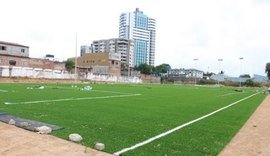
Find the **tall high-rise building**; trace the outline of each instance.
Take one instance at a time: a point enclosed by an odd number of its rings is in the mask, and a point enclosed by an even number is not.
[[[156,27],[156,20],[152,18],[150,18],[137,8],[134,12],[122,13],[120,16],[119,32],[119,36],[120,38],[133,39],[134,41],[134,59],[135,65],[146,63],[150,65],[154,65],[155,59],[155,49]]]
[[[87,53],[91,53],[92,51],[92,50],[91,46],[86,45],[82,45],[81,48],[80,52],[80,56],[82,56],[86,54]]]

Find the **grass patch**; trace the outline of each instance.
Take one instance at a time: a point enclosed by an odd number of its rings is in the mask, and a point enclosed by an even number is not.
[[[71,86],[71,84],[41,84],[46,88],[42,89],[27,89],[27,87],[35,86],[37,84],[0,84],[0,90],[6,90],[7,92],[0,92],[0,111],[26,118],[58,125],[66,128],[59,131],[55,131],[53,135],[66,139],[70,133],[79,133],[84,138],[81,143],[87,146],[94,147],[95,142],[100,142],[105,143],[106,147],[105,151],[112,153],[133,145],[192,120],[209,113],[215,110],[255,93],[257,90],[247,88],[240,92],[235,92],[233,88],[222,88],[168,85],[132,85],[110,84],[92,84],[93,91],[82,91],[80,90],[84,85]],[[197,123],[184,128],[169,135],[144,146],[122,155],[217,155],[242,126],[266,96],[262,94],[259,94],[253,97]],[[140,96],[120,97],[111,98],[62,101],[56,101],[31,104],[23,104],[5,105],[4,102],[17,102],[60,99],[90,97],[97,97],[127,95],[131,94],[141,94]]]

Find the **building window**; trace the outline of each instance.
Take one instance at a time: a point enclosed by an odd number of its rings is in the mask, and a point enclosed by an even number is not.
[[[4,46],[0,46],[0,50],[6,50],[6,47]]]
[[[21,52],[24,53],[25,53],[25,49],[21,49]]]
[[[16,65],[16,61],[14,60],[9,60],[9,64],[12,65],[16,66],[14,65]]]

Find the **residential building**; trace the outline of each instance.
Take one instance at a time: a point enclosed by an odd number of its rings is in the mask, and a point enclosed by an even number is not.
[[[135,67],[134,66],[134,44],[133,40],[121,38],[111,38],[113,39],[95,40],[91,45],[92,53],[105,53],[103,52],[115,53],[120,54],[121,58],[121,63],[122,63],[128,67],[131,68]]]
[[[47,55],[44,59],[34,58],[30,58],[29,55],[29,47],[27,46],[15,43],[6,42],[0,41],[0,68],[1,66],[4,67],[8,66],[11,67],[19,67],[38,68],[42,69],[61,70],[65,70],[65,66],[64,63],[53,60],[48,59],[47,57],[55,57],[52,55]]]
[[[135,8],[137,9],[133,12],[123,13],[120,15],[119,28],[119,37],[122,38],[130,39],[134,40],[134,51],[135,63],[133,64],[137,65],[145,63],[150,65],[154,65],[155,61],[155,50],[156,28],[156,20],[147,16],[143,12],[138,9],[140,8]]]
[[[0,77],[36,77],[40,78],[44,77],[49,78],[56,78],[55,75],[59,76],[65,72],[65,65],[63,62],[59,62],[54,60],[53,61],[47,58],[43,59],[35,58],[30,58],[29,55],[29,47],[15,43],[5,42],[0,41]],[[54,56],[52,55],[48,55],[49,57]]]
[[[203,71],[202,71],[195,69],[187,69],[182,68],[178,69],[174,69],[168,70],[168,77],[173,78],[197,78],[202,79],[203,77]]]
[[[269,81],[268,77],[260,75],[254,74],[253,78],[251,79],[255,82],[259,82],[264,83],[269,82]]]
[[[0,54],[3,55],[19,56],[22,57],[29,57],[29,47],[27,46],[21,45],[16,43],[6,42],[0,41]]]
[[[80,51],[80,56],[82,56],[87,53],[91,53],[92,51],[92,50],[91,46],[86,45],[82,45]]]
[[[77,67],[82,74],[84,72],[86,75],[88,72],[99,75],[119,76],[120,76],[121,59],[120,54],[116,53],[101,52],[99,53],[87,53],[82,56],[77,58]]]

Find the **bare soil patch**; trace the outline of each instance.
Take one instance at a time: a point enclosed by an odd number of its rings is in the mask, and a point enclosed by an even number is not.
[[[265,156],[270,156],[270,95],[268,95],[263,102],[257,109],[254,113],[231,141],[223,150],[219,155],[220,156],[258,156],[256,155]]]
[[[38,155],[47,156],[109,156],[112,154],[109,154],[89,148],[82,145],[78,144],[49,135],[43,135],[32,132],[10,125],[0,122],[0,156],[33,156]]]

